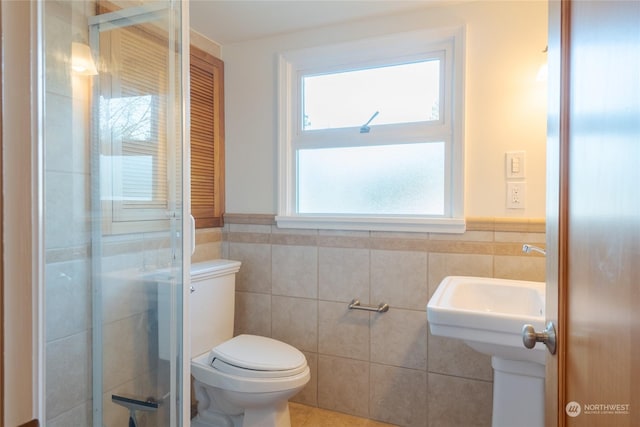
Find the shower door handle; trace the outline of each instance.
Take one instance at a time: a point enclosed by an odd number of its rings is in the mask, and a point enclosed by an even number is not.
[[[192,256],[195,252],[196,248],[196,237],[195,220],[194,216],[191,214],[188,216],[190,217],[190,221],[191,227],[190,226],[191,234],[191,254]]]

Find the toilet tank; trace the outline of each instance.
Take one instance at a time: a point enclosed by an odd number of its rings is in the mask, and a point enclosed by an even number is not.
[[[237,261],[227,260],[216,260],[191,264],[191,284],[192,290],[190,297],[191,345],[191,359],[209,351],[219,344],[233,337],[234,327],[235,287],[235,280],[236,274],[239,270],[241,263]]]

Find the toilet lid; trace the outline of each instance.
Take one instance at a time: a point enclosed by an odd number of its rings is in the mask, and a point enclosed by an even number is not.
[[[256,370],[238,367],[225,362],[219,358],[215,358],[211,366],[215,369],[224,373],[236,376],[237,377],[244,377],[253,379],[276,378],[292,377],[303,373],[309,369],[306,364],[292,370],[280,370],[276,371]]]
[[[213,366],[216,361],[240,368],[255,371],[289,371],[303,369],[306,365],[306,359],[302,353],[294,347],[277,340],[265,337],[250,335],[239,335],[211,349],[210,362]]]

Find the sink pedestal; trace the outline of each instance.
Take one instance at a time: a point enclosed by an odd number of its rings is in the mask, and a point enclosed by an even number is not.
[[[492,366],[494,371],[492,427],[544,427],[544,395],[545,369],[544,365],[532,362],[505,359],[492,356]]]
[[[545,311],[545,283],[491,278],[456,276],[447,276],[440,284],[427,305],[427,317],[432,334],[463,340],[468,346],[481,353],[491,355],[494,372],[492,427],[544,427],[544,390],[546,350],[544,346],[535,346],[531,349],[525,348],[522,333],[524,324],[532,325],[536,331],[544,329]]]

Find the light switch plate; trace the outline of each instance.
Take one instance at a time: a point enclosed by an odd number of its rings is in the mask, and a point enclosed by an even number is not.
[[[507,179],[511,179],[526,178],[525,170],[526,156],[526,151],[512,151],[506,152],[505,159],[505,170]]]

